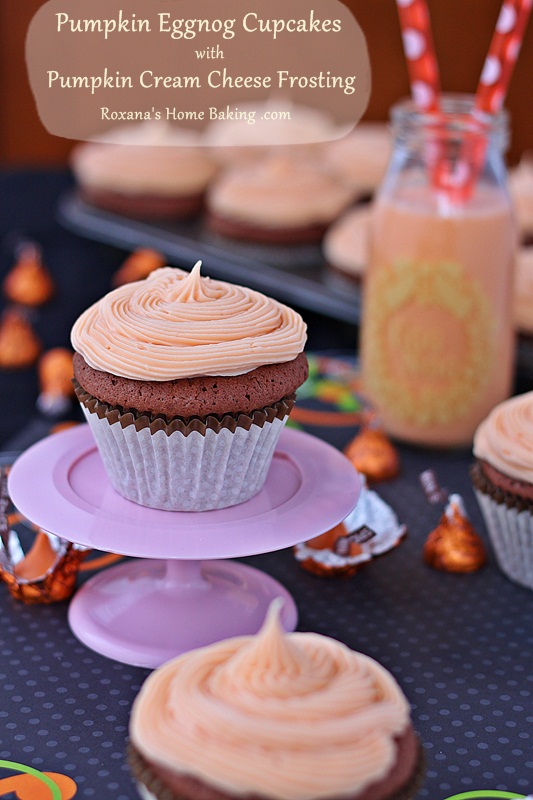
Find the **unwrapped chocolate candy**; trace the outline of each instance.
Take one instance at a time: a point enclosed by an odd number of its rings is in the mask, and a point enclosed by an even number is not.
[[[366,562],[398,545],[406,533],[406,525],[400,525],[394,512],[376,493],[364,486],[355,510],[342,522],[327,532],[295,546],[294,553],[297,560],[304,569],[322,577],[352,576]]]

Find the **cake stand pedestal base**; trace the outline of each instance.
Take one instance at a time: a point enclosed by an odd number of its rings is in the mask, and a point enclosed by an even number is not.
[[[76,637],[93,650],[113,659],[136,666],[154,668],[183,652],[234,636],[254,634],[260,629],[271,601],[277,597],[283,598],[282,623],[287,631],[295,630],[298,612],[291,596],[283,586],[266,574],[249,566],[230,561],[139,560],[125,563],[101,573],[90,580],[80,589],[71,602],[69,610],[69,623]]]

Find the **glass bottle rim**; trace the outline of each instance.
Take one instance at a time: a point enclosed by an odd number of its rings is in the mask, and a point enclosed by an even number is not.
[[[440,110],[426,112],[419,109],[411,98],[403,99],[392,106],[390,113],[392,129],[395,135],[403,138],[409,134],[433,133],[443,136],[459,136],[464,133],[481,135],[502,140],[502,146],[507,141],[509,125],[509,113],[504,109],[495,114],[474,111],[475,105],[475,95],[463,93],[443,93],[440,98]]]

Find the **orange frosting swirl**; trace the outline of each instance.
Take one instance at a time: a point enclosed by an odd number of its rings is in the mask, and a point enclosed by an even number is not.
[[[169,266],[156,270],[145,280],[128,284],[111,292],[85,311],[74,324],[71,337],[74,348],[92,368],[130,379],[163,381],[201,376],[223,376],[243,374],[263,365],[290,361],[303,351],[306,339],[306,327],[299,314],[282,304],[250,289],[200,276],[200,261],[190,273]]]
[[[174,772],[189,774],[225,792],[240,795],[254,794],[284,800],[306,800],[310,798],[338,798],[359,792],[386,775],[396,761],[396,739],[409,725],[408,703],[391,675],[375,661],[326,636],[304,633],[284,634],[279,623],[275,601],[263,629],[256,637],[239,637],[188,653],[168,663],[148,677],[132,709],[130,733],[134,746],[151,762]]]
[[[494,408],[489,415],[480,425],[475,433],[473,449],[476,457],[485,461],[507,476],[522,481],[533,483],[533,392],[528,392],[505,401]]]

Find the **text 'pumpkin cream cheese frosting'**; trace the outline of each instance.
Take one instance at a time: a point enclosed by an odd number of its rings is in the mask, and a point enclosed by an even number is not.
[[[89,308],[79,317],[72,330],[72,345],[90,367],[129,379],[138,380],[164,381],[201,376],[227,376],[244,374],[264,364],[274,364],[291,361],[303,350],[306,339],[306,327],[301,317],[290,308],[260,293],[247,288],[208,278],[201,277],[199,261],[190,273],[174,268],[166,267],[156,270],[145,280],[128,284],[113,291]]]
[[[387,797],[411,778],[419,756],[410,720],[408,703],[392,676],[375,661],[328,637],[309,633],[285,634],[280,625],[276,600],[259,635],[230,639],[180,656],[150,675],[134,703],[130,725],[133,770],[142,783],[146,778],[146,765],[178,795],[189,796],[180,784],[180,775],[200,781],[202,792],[208,787],[231,797],[265,797],[280,800],[308,800],[312,798],[366,797],[366,787],[376,787],[373,798]],[[398,741],[411,735],[413,740],[399,759]],[[402,775],[385,786],[382,781],[392,775],[400,760]]]

